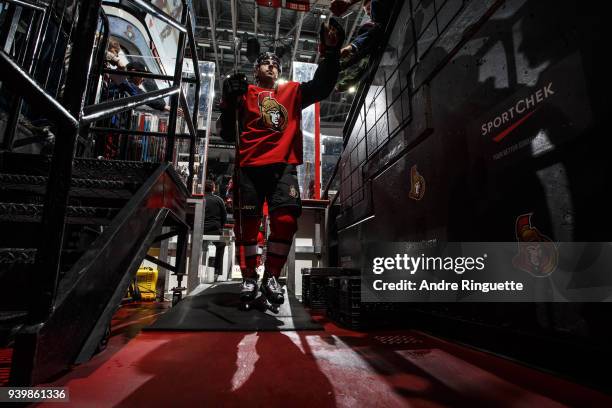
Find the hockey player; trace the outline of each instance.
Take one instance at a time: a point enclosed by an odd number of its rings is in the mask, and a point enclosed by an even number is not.
[[[235,74],[224,81],[221,106],[222,113],[217,123],[221,136],[226,140],[236,141],[236,127],[239,133],[233,193],[237,261],[240,265],[243,278],[241,300],[247,303],[256,297],[258,288],[257,261],[257,239],[264,200],[269,205],[270,229],[261,291],[272,304],[277,306],[284,302],[283,292],[278,282],[278,278],[287,258],[297,226],[297,219],[301,213],[301,203],[296,166],[302,164],[301,110],[327,97],[333,89],[338,76],[340,48],[344,41],[344,30],[336,20],[330,19],[330,23],[321,25],[319,50],[322,58],[312,80],[304,83],[292,82],[277,84],[281,70],[281,62],[275,54],[268,52],[261,54],[255,62],[254,71],[255,85],[249,85],[244,74]]]

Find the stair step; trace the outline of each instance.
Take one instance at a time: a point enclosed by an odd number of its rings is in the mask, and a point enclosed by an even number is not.
[[[74,160],[73,171],[73,178],[92,179],[100,179],[118,181],[141,183],[159,166],[159,163],[90,159],[78,158]],[[39,176],[47,176],[51,160],[50,156],[3,152],[0,155],[0,172],[14,174],[23,174]]]
[[[35,261],[37,250],[36,248],[0,248],[0,278],[3,274],[3,270],[10,265],[33,265]],[[64,248],[62,251],[62,264],[69,263],[70,265],[77,261],[82,256],[85,251],[84,249],[78,249]],[[65,267],[61,269],[69,269]]]
[[[33,264],[35,259],[36,252],[36,248],[0,248],[0,264]]]
[[[108,180],[95,179],[73,178],[71,183],[71,187],[76,188],[106,189],[110,190],[119,189],[133,188],[134,184],[126,181]],[[0,174],[0,185],[9,185],[13,187],[20,187],[24,185],[37,186],[46,186],[48,181],[48,177],[43,176],[16,174]]]
[[[97,224],[106,225],[113,219],[120,210],[119,208],[72,206],[68,206],[66,215],[68,223],[79,224]],[[37,222],[41,220],[44,206],[40,204],[14,203],[0,203],[0,221]]]
[[[73,178],[71,184],[70,197],[96,198],[107,199],[121,199],[128,200],[141,184],[132,181],[118,180],[111,180],[84,178]],[[46,187],[48,180],[48,176],[16,174],[10,174],[0,173],[0,191],[6,196],[11,194],[15,197],[10,201],[37,203],[32,195],[42,196],[46,191]]]

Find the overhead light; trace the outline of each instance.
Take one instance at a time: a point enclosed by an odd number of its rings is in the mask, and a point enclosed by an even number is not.
[[[320,17],[320,19],[325,19],[328,17],[324,14],[321,14]]]
[[[352,87],[349,87],[348,92],[350,93],[354,93],[356,92],[356,88],[354,86],[350,86]]]
[[[221,49],[226,50],[230,50],[233,49],[229,46],[223,45],[219,45],[218,48]]]
[[[306,59],[310,59],[311,57],[310,55],[300,54],[300,56],[299,54],[300,58]]]

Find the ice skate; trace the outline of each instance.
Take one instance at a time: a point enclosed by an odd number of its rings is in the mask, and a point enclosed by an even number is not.
[[[252,309],[255,299],[257,295],[257,279],[249,278],[245,278],[242,283],[240,293],[241,306],[239,307],[243,310],[248,310]]]
[[[283,290],[281,286],[278,282],[274,276],[268,278],[264,278],[261,287],[261,291],[268,301],[273,305],[280,305],[284,303],[284,294]]]

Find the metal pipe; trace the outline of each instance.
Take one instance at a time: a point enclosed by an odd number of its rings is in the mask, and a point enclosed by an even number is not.
[[[38,48],[37,48],[33,63],[31,72],[36,76],[36,71],[42,50],[44,44],[47,37],[49,23],[52,12],[55,5],[55,0],[50,0],[47,6],[41,27],[41,32],[42,34],[39,40]]]
[[[290,64],[289,75],[292,75],[292,65],[295,60],[299,43],[301,28],[305,17],[305,13],[301,11],[297,26],[297,33],[295,39],[293,52],[292,57]]]
[[[232,33],[234,38],[236,38],[236,34],[237,16],[236,4],[235,3],[236,0],[230,0],[231,17],[232,27]]]
[[[72,55],[74,44],[71,44],[72,40],[72,35],[77,22],[73,15],[73,18],[68,36],[66,43],[66,48],[64,52],[63,64],[62,68],[60,72],[60,77],[58,83],[58,87],[55,94],[56,98],[60,96],[60,92],[62,87],[62,81],[66,73],[67,75],[66,68],[66,59],[70,60],[72,59]],[[97,19],[96,21],[96,32],[97,30]],[[91,72],[89,69],[87,73]],[[93,49],[93,43],[92,45],[92,51]],[[90,59],[92,56],[90,54]],[[60,30],[61,33],[61,27]]]
[[[174,28],[178,30],[182,33],[186,33],[187,31],[184,25],[180,23],[173,18],[167,14],[162,10],[148,2],[143,0],[128,0],[137,5],[143,10],[150,14],[154,17],[161,20]],[[183,5],[183,12],[188,8]]]
[[[6,52],[10,52],[10,48],[9,39],[14,40],[14,33],[13,26],[17,24],[10,23],[14,20],[16,14],[20,15],[21,9],[19,9],[19,13],[17,13],[17,7],[13,5],[9,4],[6,8],[6,13],[4,17],[4,23],[2,27],[0,27],[0,48]]]
[[[274,38],[272,34],[267,34],[264,32],[258,32],[256,33],[252,31],[244,30],[237,28],[236,32],[238,36],[239,35],[243,35],[254,36],[258,38],[270,39]],[[315,43],[318,41],[318,35],[303,35],[306,34],[302,31],[300,34],[300,41],[303,42],[307,42],[307,41]],[[231,28],[216,28],[216,32],[231,32]],[[284,38],[288,38],[292,35],[290,34],[298,27],[294,26],[290,31],[290,32],[283,35]],[[204,29],[208,29],[211,27],[199,25],[195,28]],[[233,42],[229,41],[224,42],[222,41],[218,41],[219,44],[223,44],[225,43],[230,44]],[[198,38],[196,41],[207,40]],[[303,14],[308,15],[308,12]]]
[[[211,7],[210,0],[206,0],[209,17],[211,34],[211,38],[213,45],[213,50],[215,61],[215,66],[216,70],[219,89],[222,89],[220,69],[221,69],[219,62],[217,50],[216,33],[216,26],[215,19]]]
[[[194,74],[196,81],[196,83],[200,84],[200,74],[198,57],[196,44],[194,36],[194,31],[192,25],[190,15],[190,11],[187,20],[187,32],[188,42],[191,49],[191,57],[193,64]]]
[[[168,133],[164,132],[142,131],[138,130],[124,129],[120,129],[108,127],[91,127],[89,130],[96,133],[110,133],[130,135],[138,136],[161,137],[166,137]],[[183,133],[179,133],[174,136],[180,139],[190,139],[192,135]]]
[[[257,39],[258,20],[259,8],[259,7],[257,3],[255,1],[254,20],[254,35]]]
[[[192,187],[193,179],[194,164],[195,154],[195,148],[196,136],[197,132],[191,117],[189,115],[189,107],[186,100],[185,96],[181,91],[180,100],[183,110],[183,115],[188,127],[190,135],[189,164],[187,186],[191,194],[193,191]],[[194,115],[197,115],[196,111],[194,109]]]
[[[193,120],[192,120],[195,127],[196,132],[191,140],[190,146],[189,167],[188,187],[193,194],[193,192],[194,165],[196,148],[197,138],[198,122],[199,106],[200,94],[201,90],[200,81],[199,81],[195,84],[194,95]]]
[[[28,58],[27,62],[26,67],[31,76],[34,77],[35,73],[35,65],[39,55],[42,46],[41,42],[42,32],[43,27],[47,18],[48,12],[47,14],[46,10],[41,13],[39,21],[37,18],[36,27],[37,25],[35,38],[31,47],[31,53],[28,53]]]
[[[196,132],[190,114],[191,113],[184,94],[183,92],[180,92],[179,99],[181,107],[183,111],[183,118],[185,122],[187,125],[189,132],[190,135],[195,138]]]
[[[44,88],[47,89],[50,76],[53,66],[55,58],[55,54],[57,50],[57,45],[62,32],[62,28],[64,19],[66,12],[67,2],[64,2],[62,12],[59,23],[57,27],[57,33],[55,37],[55,41],[53,43],[53,49],[50,57],[49,64],[49,68],[46,75],[44,83]]]
[[[45,8],[36,4],[34,4],[24,0],[2,0],[7,3],[11,3],[25,8],[30,8],[39,11],[45,12]]]
[[[192,194],[193,192],[193,181],[195,174],[194,175],[195,169],[195,160],[197,137],[197,128],[198,124],[195,121],[195,132],[190,139],[189,160],[189,165],[188,163],[189,170],[189,174],[187,183],[189,189]],[[194,116],[197,116],[197,110],[194,109]],[[197,107],[197,101],[194,106],[194,108]],[[200,88],[197,84],[195,88]]]
[[[89,98],[86,103],[90,104],[95,103],[95,98],[104,66],[104,60],[110,34],[110,27],[108,19],[105,13],[101,12],[100,14],[103,27],[103,34],[101,40],[98,44],[95,66],[95,71],[90,76],[90,82],[87,89],[94,92],[88,93]]]
[[[170,96],[174,96],[178,94],[180,90],[180,86],[175,86],[170,88],[149,92],[137,95],[118,99],[93,105],[88,106],[83,109],[83,115],[80,121],[80,125],[88,124],[104,118],[109,117],[121,112],[129,110],[141,105],[163,98]]]
[[[18,55],[16,59],[20,64],[22,66],[27,66],[28,64],[26,61],[28,54],[31,50],[31,46],[32,32],[34,30],[35,22],[34,24],[35,16],[36,11],[33,11],[31,17],[29,25],[28,23],[26,34],[23,45],[20,50]]]
[[[102,73],[120,76],[131,77],[137,77],[149,79],[155,79],[162,80],[171,81],[175,78],[169,75],[157,74],[148,72],[130,71],[124,71],[122,70],[106,68],[102,70]]]
[[[12,5],[10,9],[14,10],[12,13],[9,11],[6,22],[10,16],[10,24],[6,25],[8,29],[8,34],[4,42],[4,51],[9,53],[15,41],[16,34],[22,14],[23,10],[24,9],[17,6]]]
[[[120,76],[131,77],[139,77],[147,79],[153,79],[171,81],[175,78],[173,76],[161,74],[157,74],[149,72],[130,71],[126,71],[115,69],[111,69],[105,68],[101,70],[102,73]],[[195,78],[191,78],[183,77],[182,82],[192,83],[196,83],[198,80]]]
[[[168,126],[168,137],[165,155],[165,161],[171,162],[173,157],[175,144],[175,137],[177,121],[177,117],[179,102],[179,92],[170,97],[170,112]],[[176,87],[180,92],[185,44],[185,33],[180,31],[178,41],[174,72],[174,77],[173,86]],[[188,14],[188,7],[183,7],[181,18],[181,22],[185,24]]]
[[[78,121],[57,101],[48,95],[23,69],[12,60],[8,54],[0,49],[0,66],[2,69],[3,85],[12,88],[24,96],[27,100],[34,101],[41,105],[43,109],[48,110],[51,118],[58,121],[69,125],[75,129],[78,125]]]
[[[274,48],[278,47],[277,46],[277,42],[278,42],[280,23],[281,13],[282,8],[280,7],[278,8],[277,9],[276,24],[275,31],[274,44]]]

